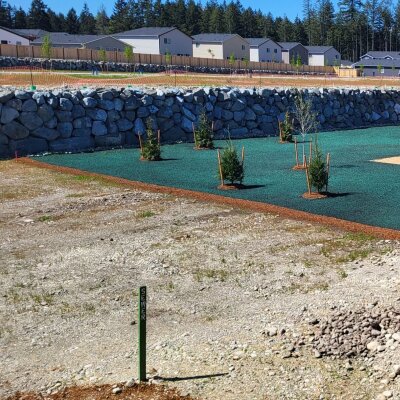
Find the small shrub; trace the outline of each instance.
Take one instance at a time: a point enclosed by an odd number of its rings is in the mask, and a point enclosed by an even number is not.
[[[292,140],[293,126],[290,120],[290,117],[289,112],[286,112],[284,121],[281,124],[281,140],[284,142],[291,142]]]
[[[211,149],[214,147],[213,142],[213,136],[212,125],[207,117],[205,112],[203,111],[200,115],[198,127],[194,131],[195,140],[195,144],[197,148],[206,149]]]
[[[323,155],[317,143],[316,144],[313,153],[313,157],[310,163],[309,167],[309,171],[310,185],[315,188],[319,193],[328,183],[328,173],[326,163],[324,162]]]
[[[244,168],[243,164],[240,160],[236,149],[231,140],[229,140],[227,147],[223,149],[221,156],[221,166],[223,178],[228,181],[232,184],[237,183],[241,184],[244,178]]]
[[[147,138],[146,142],[142,146],[142,150],[141,154],[143,159],[150,161],[157,161],[161,159],[161,147],[158,138],[153,129],[151,119],[147,119],[147,128],[146,130]]]

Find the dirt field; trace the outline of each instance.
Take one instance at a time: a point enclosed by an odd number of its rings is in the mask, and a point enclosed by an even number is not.
[[[394,367],[400,364],[400,352],[396,343],[365,358],[346,359],[317,356],[307,340],[304,347],[288,350],[297,339],[310,330],[315,321],[330,316],[333,309],[355,310],[370,303],[400,307],[400,242],[353,234],[323,226],[235,208],[138,190],[85,176],[71,176],[12,161],[2,161],[0,169],[0,399],[20,391],[34,391],[61,400],[64,388],[73,385],[115,384],[136,378],[137,340],[137,288],[144,283],[148,288],[148,375],[152,383],[178,389],[181,394],[203,399],[366,399],[399,398],[400,376],[390,375]],[[108,394],[104,398],[126,398]]]
[[[0,72],[0,86],[29,87],[32,83],[39,88],[46,88],[66,86],[77,87],[94,85],[103,86],[125,87],[128,85],[137,86],[154,87],[158,86],[165,87],[171,86],[186,87],[211,86],[228,86],[254,88],[265,87],[335,87],[354,87],[371,88],[380,87],[395,88],[400,86],[400,80],[396,78],[347,78],[307,76],[279,75],[263,75],[253,74],[252,77],[243,75],[180,74],[136,74],[126,79],[126,74],[122,74],[120,79],[116,73],[104,73],[97,77],[92,77],[86,73],[52,72],[44,71],[35,71],[32,75],[27,71],[4,71]]]

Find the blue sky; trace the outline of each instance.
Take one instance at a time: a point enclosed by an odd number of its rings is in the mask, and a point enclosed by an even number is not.
[[[260,8],[265,13],[271,12],[275,16],[282,16],[286,14],[290,19],[294,19],[297,15],[302,16],[302,1],[298,0],[260,0],[241,0],[244,7],[250,7],[256,9]],[[54,0],[44,0],[44,3],[56,12],[61,12],[66,13],[72,6],[76,9],[78,13],[82,10],[83,0],[70,0],[66,1]],[[24,10],[28,10],[32,0],[9,0],[9,4],[16,6],[17,8],[21,6]],[[99,6],[102,2],[102,0],[87,0],[90,9],[94,13],[98,10]],[[111,14],[115,0],[107,0],[103,2],[109,14]]]

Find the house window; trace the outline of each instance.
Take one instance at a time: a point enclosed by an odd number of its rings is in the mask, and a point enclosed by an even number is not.
[[[268,54],[270,51],[270,49],[269,48],[266,49],[267,51]]]
[[[242,45],[242,50],[245,50],[245,45]]]
[[[8,44],[8,41],[6,40],[1,40],[1,44]]]
[[[274,53],[277,54],[278,52],[278,50],[276,49],[274,49]]]
[[[200,47],[200,43],[196,43],[196,48]]]
[[[164,44],[171,44],[171,39],[169,38],[164,38]]]
[[[338,55],[335,55],[335,58],[338,59]]]
[[[23,43],[20,41],[16,41],[16,45],[20,45]]]

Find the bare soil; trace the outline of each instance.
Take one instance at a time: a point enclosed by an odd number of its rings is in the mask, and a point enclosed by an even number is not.
[[[61,397],[65,388],[116,384],[137,377],[137,288],[144,284],[148,289],[148,377],[155,387],[177,389],[182,396],[204,399],[373,399],[386,390],[396,399],[400,392],[400,378],[386,378],[393,366],[400,363],[400,351],[388,348],[366,359],[345,360],[338,358],[317,358],[307,345],[288,356],[286,348],[308,330],[313,320],[329,317],[333,308],[357,309],[372,302],[399,307],[400,282],[400,242],[385,240],[362,233],[351,233],[315,223],[298,221],[268,213],[249,211],[226,205],[146,191],[91,176],[66,174],[12,161],[1,161],[0,166],[0,398],[31,392],[54,399],[75,397]],[[152,394],[142,399],[159,398]],[[108,398],[125,398],[114,394]]]

